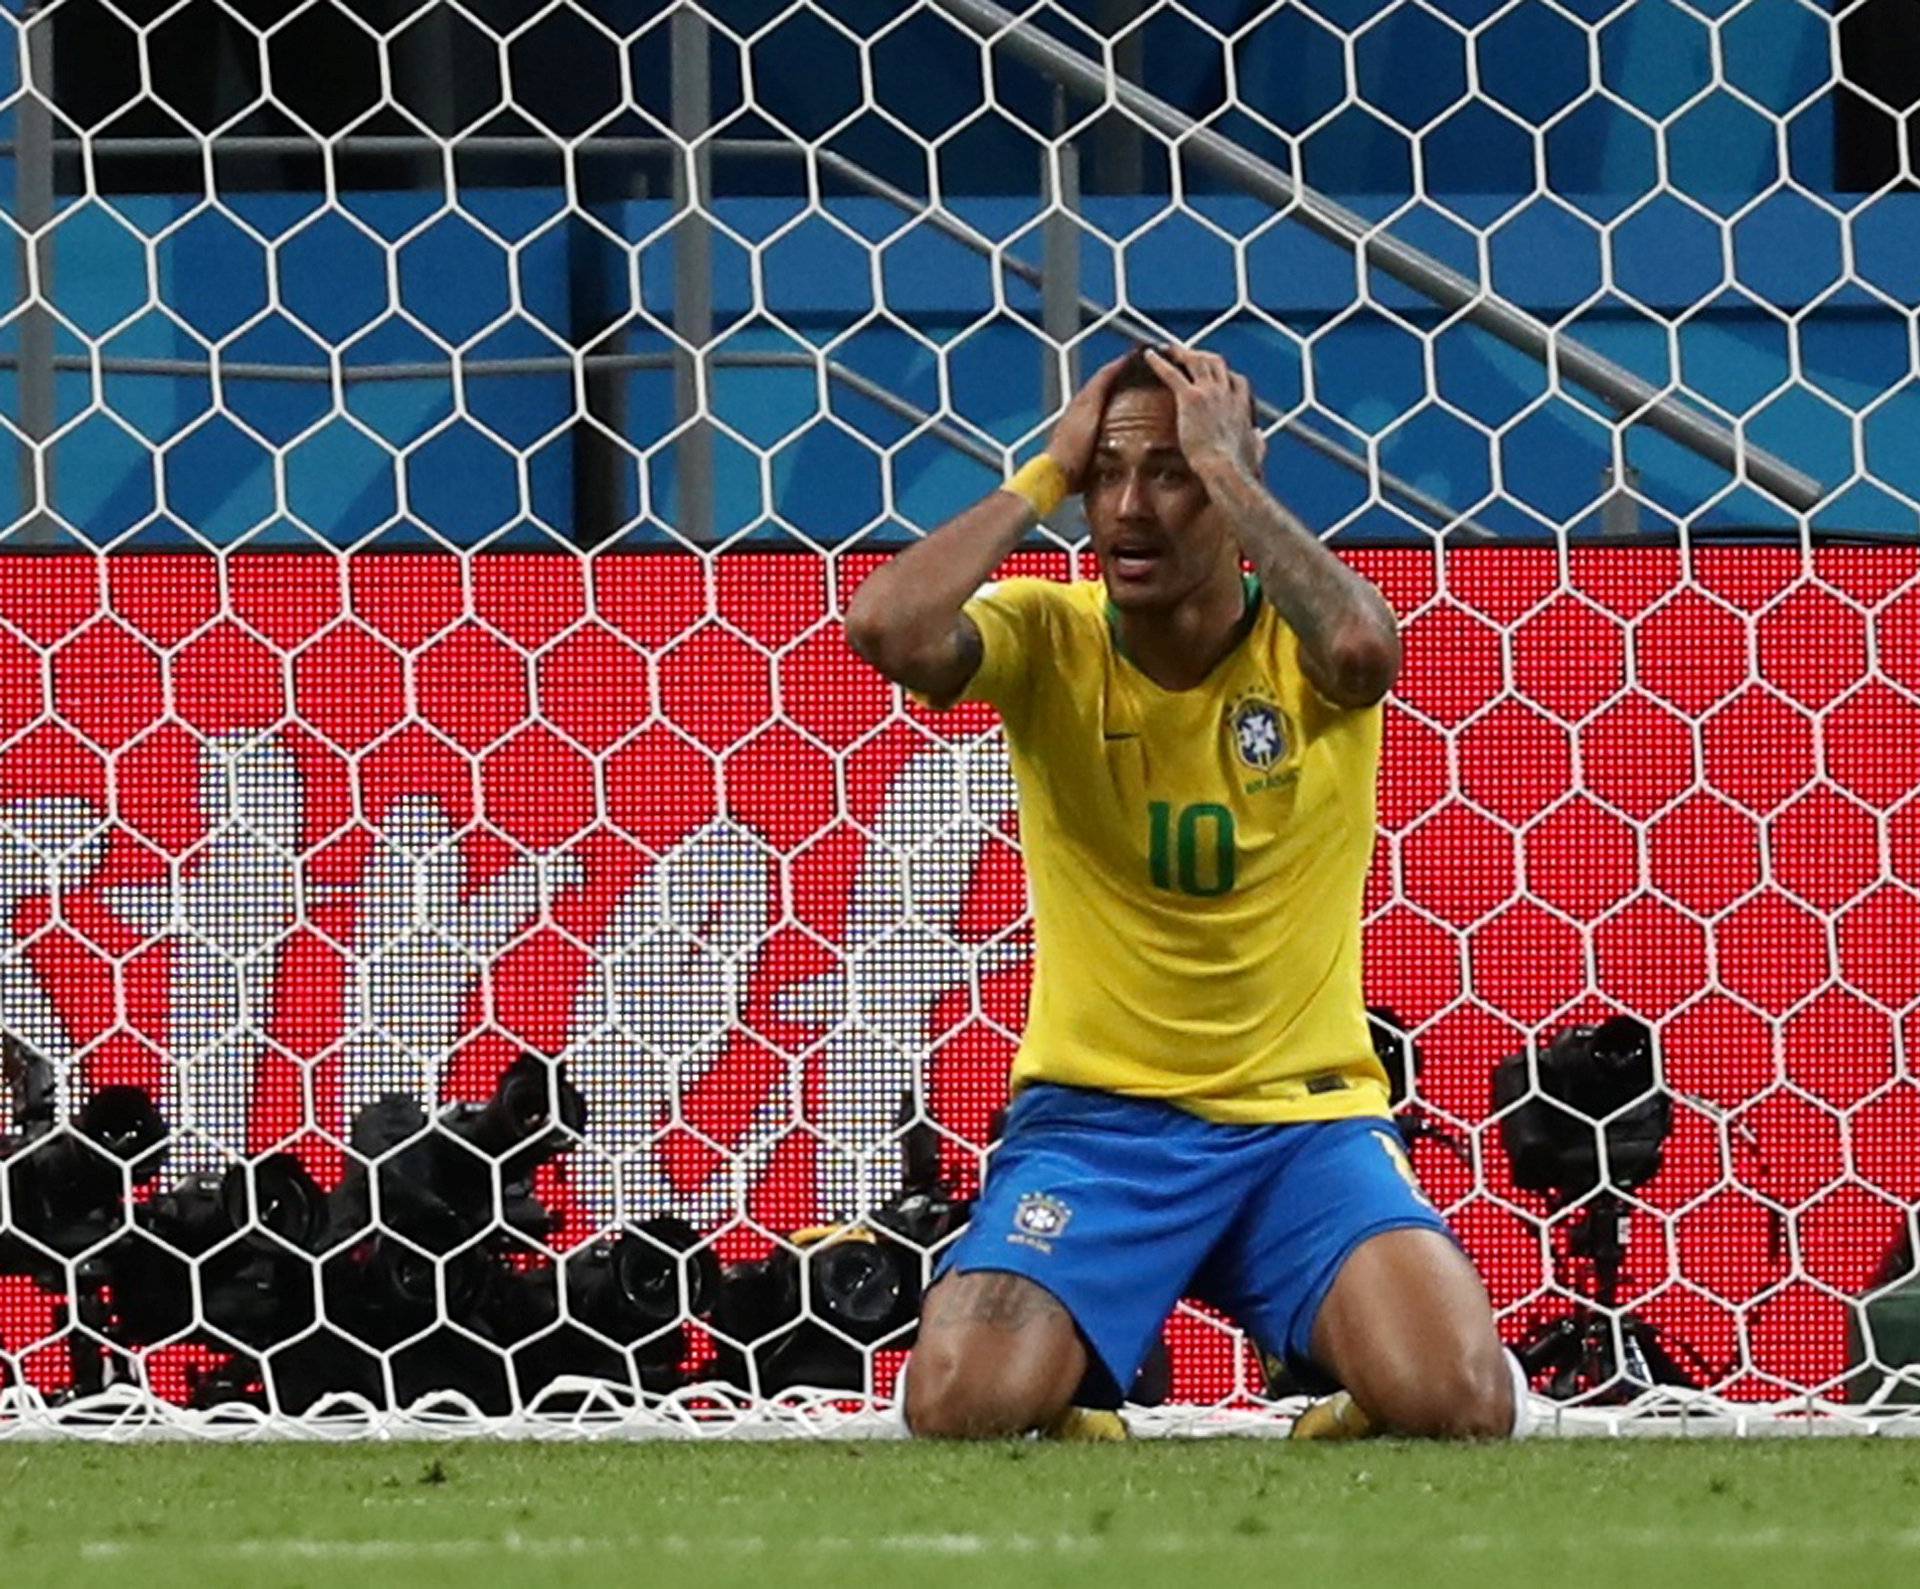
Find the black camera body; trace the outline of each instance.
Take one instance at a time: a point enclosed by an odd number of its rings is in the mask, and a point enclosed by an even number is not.
[[[261,1349],[306,1327],[313,1320],[312,1261],[304,1253],[315,1231],[321,1193],[292,1154],[277,1154],[255,1166],[235,1165],[224,1176],[190,1175],[133,1208],[133,1228],[104,1252],[101,1265],[112,1296],[109,1330],[113,1337],[137,1344],[167,1338],[200,1323],[228,1342]],[[249,1180],[259,1187],[282,1181],[294,1188],[277,1206],[261,1196],[260,1228],[250,1225]],[[195,1311],[194,1274],[198,1270],[200,1309]]]
[[[719,1336],[717,1356],[700,1373],[771,1393],[797,1385],[862,1389],[871,1348],[910,1345],[936,1248],[951,1240],[972,1212],[941,1178],[937,1134],[924,1123],[905,1131],[901,1189],[859,1225],[820,1226],[760,1260],[722,1268],[710,1245],[685,1221],[654,1217],[554,1260],[549,1243],[557,1223],[534,1191],[535,1172],[569,1146],[585,1125],[585,1102],[558,1062],[528,1052],[510,1064],[489,1100],[431,1111],[413,1096],[387,1093],[358,1111],[351,1128],[352,1167],[329,1193],[290,1151],[179,1179],[141,1199],[128,1193],[153,1181],[165,1157],[169,1128],[141,1088],[102,1087],[63,1125],[56,1118],[53,1066],[9,1042],[6,1063],[16,1129],[0,1138],[10,1223],[0,1234],[0,1263],[67,1297],[80,1330],[69,1337],[74,1394],[97,1392],[154,1342],[198,1342],[230,1356],[195,1379],[192,1403],[205,1409],[238,1400],[295,1414],[342,1393],[378,1404],[452,1393],[487,1414],[503,1414],[568,1376],[607,1380],[662,1394],[683,1385],[698,1321]]]
[[[0,1272],[25,1273],[52,1287],[65,1286],[63,1259],[79,1257],[126,1227],[126,1192],[152,1182],[165,1162],[168,1130],[145,1088],[116,1084],[96,1090],[63,1125],[57,1118],[55,1078],[51,1063],[9,1035],[4,1041],[4,1068],[9,1092],[11,1129],[0,1135],[0,1173],[5,1177],[11,1229],[25,1241],[0,1230]]]
[[[1494,1101],[1515,1185],[1573,1201],[1603,1184],[1616,1191],[1643,1185],[1659,1172],[1672,1121],[1672,1098],[1660,1085],[1651,1029],[1630,1017],[1616,1017],[1596,1025],[1565,1028],[1545,1044],[1501,1059],[1494,1072]]]

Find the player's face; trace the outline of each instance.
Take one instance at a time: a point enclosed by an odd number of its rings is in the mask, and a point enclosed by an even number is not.
[[[1161,611],[1177,605],[1214,578],[1228,552],[1226,530],[1179,448],[1175,400],[1164,388],[1126,390],[1113,397],[1104,413],[1083,499],[1094,547],[1110,597],[1122,610]]]

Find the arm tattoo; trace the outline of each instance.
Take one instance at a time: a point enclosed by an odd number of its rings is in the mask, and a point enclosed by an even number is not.
[[[958,699],[977,674],[984,658],[984,642],[978,629],[970,617],[963,613],[956,618],[948,642],[948,655],[935,666],[929,666],[918,676],[910,674],[898,676],[898,681],[910,688],[919,690],[943,706]]]
[[[1299,639],[1303,658],[1323,690],[1339,679],[1336,645],[1357,631],[1371,633],[1393,645],[1397,626],[1391,607],[1371,583],[1345,565],[1257,480],[1237,472],[1208,482],[1228,514],[1260,578],[1263,591]]]
[[[1005,1272],[983,1271],[949,1277],[928,1295],[924,1321],[937,1324],[978,1324],[1016,1332],[1038,1321],[1067,1316],[1064,1307],[1040,1285],[1020,1275]]]

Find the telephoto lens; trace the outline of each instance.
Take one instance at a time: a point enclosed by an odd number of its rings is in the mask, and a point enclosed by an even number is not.
[[[63,1128],[42,1120],[28,1121],[25,1130],[8,1140],[5,1165],[13,1229],[61,1257],[74,1257],[97,1244],[126,1223],[122,1202],[128,1188],[145,1185],[157,1175],[165,1160],[168,1128],[143,1087],[112,1084],[94,1093]],[[25,1260],[7,1263],[38,1271],[29,1247]]]

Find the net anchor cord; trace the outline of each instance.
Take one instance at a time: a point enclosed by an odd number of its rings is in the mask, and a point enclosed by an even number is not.
[[[1499,298],[1434,257],[1383,230],[1134,83],[1126,81],[991,0],[932,0],[933,7],[965,25],[988,46],[998,43],[1042,75],[1098,101],[1115,104],[1190,151],[1196,159],[1238,182],[1245,190],[1294,215],[1313,231],[1348,248],[1366,263],[1535,359],[1545,368],[1593,391],[1619,412],[1622,423],[1642,423],[1801,513],[1811,511],[1828,493],[1821,483],[1768,452],[1746,445],[1730,430],[1592,349]]]

